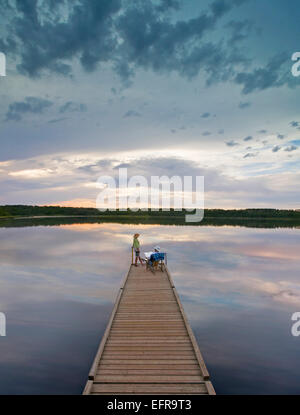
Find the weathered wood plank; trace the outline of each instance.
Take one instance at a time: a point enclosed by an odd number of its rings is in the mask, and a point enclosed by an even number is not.
[[[179,376],[180,375],[200,375],[201,377],[201,372],[199,368],[195,369],[179,369],[175,370],[170,368],[166,369],[147,369],[143,368],[137,369],[110,369],[100,368],[99,372],[98,373],[102,375],[146,375],[144,376],[151,375],[169,375],[167,376],[175,375]]]
[[[147,363],[136,363],[132,361],[128,361],[128,363],[124,363],[124,362],[116,364],[112,361],[110,361],[114,363],[107,363],[103,361],[98,368],[98,372],[103,369],[131,370],[134,369],[139,370],[143,370],[146,372],[149,370],[182,370],[186,371],[192,369],[196,370],[200,370],[197,360],[195,360],[189,363],[175,362],[155,362],[147,361]]]
[[[122,360],[120,359],[132,360],[141,359],[154,361],[161,360],[174,360],[189,359],[193,359],[194,357],[191,353],[183,354],[183,353],[176,355],[165,354],[161,353],[156,355],[154,354],[149,354],[141,353],[135,352],[137,353],[119,353],[115,354],[109,353],[103,353],[103,357],[102,358],[104,362],[107,359],[113,359]]]
[[[165,343],[179,344],[183,343],[186,344],[190,344],[190,341],[188,337],[185,339],[176,339],[178,338],[172,339],[152,339],[146,338],[142,339],[134,339],[130,338],[126,339],[108,339],[107,344],[111,345],[114,344],[127,344],[125,343],[132,344],[138,343],[141,344],[167,344]]]
[[[158,340],[167,339],[174,339],[172,338],[181,339],[188,339],[189,337],[187,334],[183,333],[179,334],[175,333],[156,333],[155,338],[154,338],[152,333],[146,332],[142,332],[144,333],[132,333],[130,336],[130,333],[124,333],[126,334],[121,333],[117,333],[111,334],[110,339],[110,340],[129,339],[133,340],[138,339],[136,340],[144,339],[148,340],[160,339]]]
[[[164,321],[149,321],[149,320],[144,322],[138,321],[134,321],[130,322],[126,321],[118,322],[115,321],[111,327],[114,328],[125,328],[129,330],[130,330],[130,328],[136,329],[137,328],[142,330],[144,329],[159,328],[163,329],[167,328],[186,329],[185,326],[182,321],[170,321],[170,320],[166,322]]]
[[[110,346],[106,345],[104,350],[107,351],[129,350],[153,351],[167,351],[174,352],[187,350],[188,351],[193,351],[193,349],[189,344],[187,345],[174,345],[176,346],[168,345],[157,345],[152,346],[146,345],[122,345]]]
[[[208,394],[212,395],[216,395],[215,389],[214,388],[211,382],[212,381],[206,381],[205,383],[208,393]]]
[[[131,393],[136,394],[167,394],[171,393],[176,394],[207,394],[207,389],[205,383],[199,384],[175,384],[171,385],[161,384],[121,384],[100,384],[94,383],[92,389],[92,394],[95,393],[111,394],[115,395],[116,393],[125,394]]]
[[[94,383],[153,383],[151,384],[162,383],[166,384],[169,383],[173,384],[176,383],[187,383],[191,384],[198,383],[203,383],[203,378],[199,375],[192,375],[188,376],[180,375],[150,375],[146,374],[138,375],[104,375],[100,374],[95,376]]]
[[[128,337],[126,336],[135,337],[149,337],[153,338],[155,335],[155,337],[159,337],[163,336],[164,337],[183,336],[185,337],[189,335],[185,332],[181,332],[177,330],[168,330],[164,331],[158,330],[150,329],[146,331],[144,331],[130,330],[130,332],[123,330],[114,330],[111,334],[111,338],[120,337]]]
[[[85,386],[83,393],[83,395],[89,395],[91,393],[93,385],[93,381],[92,380],[88,380]]]
[[[125,365],[129,364],[136,365],[143,365],[158,364],[162,365],[167,364],[171,365],[171,364],[175,365],[197,364],[197,360],[196,358],[182,359],[177,360],[171,359],[138,359],[115,359],[104,358],[106,359],[101,359],[102,363],[105,364],[112,364]]]

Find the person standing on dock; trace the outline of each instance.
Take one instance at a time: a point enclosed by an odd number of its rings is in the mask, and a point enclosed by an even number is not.
[[[134,235],[133,241],[133,245],[132,247],[135,252],[135,261],[134,265],[137,266],[138,258],[140,262],[142,266],[143,265],[142,258],[141,260],[140,253],[140,244],[138,238],[141,235],[137,233],[135,234]]]

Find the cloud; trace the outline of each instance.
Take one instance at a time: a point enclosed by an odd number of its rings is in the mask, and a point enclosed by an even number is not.
[[[239,104],[239,108],[242,109],[243,109],[247,108],[251,106],[251,103],[249,102],[240,102]]]
[[[300,123],[297,121],[291,121],[290,124],[292,127],[297,127],[295,128],[300,127]]]
[[[225,27],[231,30],[231,37],[230,37],[228,42],[230,46],[235,43],[239,42],[247,38],[248,37],[253,26],[252,22],[248,20],[238,21],[237,21],[232,20],[227,23]]]
[[[281,147],[277,145],[273,147],[272,152],[276,153],[277,152],[281,149]]]
[[[225,142],[227,146],[232,147],[240,145],[239,144],[239,143],[233,140]]]
[[[257,153],[248,153],[243,156],[244,159],[249,158],[253,158],[257,156],[259,154]]]
[[[156,7],[159,12],[164,12],[169,10],[170,9],[178,10],[180,8],[180,4],[178,0],[161,0],[159,4]]]
[[[202,74],[208,85],[230,80],[240,85],[244,94],[259,90],[287,85],[291,87],[300,84],[290,77],[289,55],[276,54],[264,65],[248,71],[251,60],[245,53],[245,48],[237,48],[238,43],[249,37],[254,24],[249,20],[229,20],[225,26],[228,30],[222,33],[224,41],[213,35],[224,16],[234,12],[237,6],[241,6],[246,0],[215,0],[204,9],[191,18],[184,18],[184,3],[176,0],[154,1],[156,0],[128,2],[120,0],[80,0],[24,1],[11,2],[6,12],[9,30],[3,37],[0,46],[6,52],[14,53],[18,58],[17,69],[23,74],[33,77],[38,77],[45,71],[71,76],[73,62],[79,61],[85,71],[90,72],[106,64],[119,76],[126,86],[130,85],[134,76],[138,70],[150,70],[156,73],[166,73],[175,72],[181,76],[190,79]]]
[[[85,104],[72,102],[73,101],[68,101],[60,107],[59,111],[60,113],[73,112],[84,112],[87,110],[87,106]]]
[[[141,117],[141,113],[138,112],[134,110],[130,110],[126,112],[123,116],[123,118],[134,117]]]
[[[52,124],[53,123],[58,123],[67,119],[66,117],[62,117],[62,118],[53,119],[48,121],[48,123]]]
[[[127,169],[132,167],[132,164],[130,163],[120,163],[113,167],[114,170],[117,170],[123,168],[127,168]]]
[[[55,172],[53,171],[54,170],[42,168],[44,169],[29,169],[17,171],[10,172],[9,175],[14,177],[18,177],[22,179],[38,179],[46,177],[53,174]]]
[[[22,119],[23,115],[28,113],[35,114],[40,114],[44,112],[48,108],[54,103],[48,100],[36,97],[26,97],[24,101],[16,102],[10,104],[8,110],[6,114],[6,121],[19,121]]]
[[[180,76],[190,79],[201,73],[205,77],[207,85],[229,80],[241,85],[244,94],[259,90],[285,85],[296,86],[295,79],[290,78],[289,56],[280,53],[272,57],[267,64],[249,71],[242,71],[243,67],[249,67],[251,61],[244,51],[237,48],[237,44],[248,37],[254,25],[248,19],[240,21],[231,19],[225,26],[229,30],[223,33],[224,41],[218,41],[218,36],[209,36],[226,15],[245,2],[245,0],[215,0],[192,18],[183,18],[183,3],[175,0],[126,2],[121,0],[79,0],[75,2],[71,0],[45,2],[35,0],[23,2],[19,0],[10,5],[7,15],[9,28],[0,45],[20,58],[17,68],[21,73],[33,77],[38,77],[45,71],[55,72],[66,76],[71,76],[73,60],[79,61],[86,72],[94,71],[101,65],[109,65],[119,76],[126,86],[130,85],[137,70],[150,70],[157,73],[177,72]]]
[[[15,38],[21,46],[21,63],[17,66],[21,72],[34,77],[39,75],[41,70],[45,69],[67,75],[71,73],[71,65],[65,62],[79,55],[82,66],[89,71],[95,69],[97,62],[107,60],[111,53],[115,49],[117,42],[112,33],[112,17],[121,9],[121,0],[102,0],[101,2],[94,0],[87,2],[83,1],[73,2],[68,0],[64,3],[56,1],[51,2],[51,14],[43,2],[32,1],[16,1],[16,12],[18,16],[15,20],[14,32]],[[61,13],[64,13],[65,18],[61,19]]]
[[[248,136],[244,138],[244,139],[242,140],[246,142],[251,140],[254,138],[252,136]]]
[[[281,140],[285,138],[285,135],[281,134],[277,134],[277,138]]]
[[[206,161],[194,160],[188,157],[184,159],[179,157],[158,155],[138,156],[134,158],[103,158],[95,153],[88,155],[75,154],[69,155],[67,154],[53,157],[49,156],[41,156],[35,159],[12,160],[9,164],[0,165],[6,171],[0,172],[1,187],[2,191],[1,196],[6,203],[11,204],[27,203],[48,204],[63,200],[84,199],[94,201],[99,191],[96,185],[98,176],[109,175],[118,179],[118,168],[128,168],[128,177],[135,175],[145,176],[149,184],[153,175],[173,177],[171,176],[205,176],[206,207],[220,207],[220,200],[222,200],[222,207],[278,207],[297,206],[299,193],[297,185],[300,179],[299,174],[278,172],[278,174],[263,173],[256,176],[235,177],[231,174],[226,174],[223,167],[208,167]],[[258,174],[261,167],[257,163],[253,166]]]
[[[267,132],[267,130],[263,129],[261,130],[259,130],[258,133],[261,134],[266,134]]]
[[[22,73],[32,77],[40,76],[44,70],[68,76],[72,73],[72,59],[79,60],[83,68],[88,72],[93,71],[101,64],[109,64],[124,82],[128,83],[138,69],[149,70],[156,72],[165,72],[174,71],[187,78],[192,78],[200,72],[206,76],[208,84],[231,78],[235,66],[244,63],[248,60],[236,51],[227,50],[221,42],[215,43],[204,37],[216,28],[217,23],[229,12],[244,2],[243,0],[215,0],[208,6],[206,11],[201,11],[194,18],[182,19],[180,12],[183,6],[181,2],[175,0],[126,2],[121,0],[92,0],[88,1],[80,0],[75,1],[70,0],[45,2],[36,0],[24,1],[17,0],[10,8],[8,13],[10,30],[3,41],[3,45],[13,44],[14,48],[20,59],[17,69]],[[229,25],[233,32],[232,36],[237,40],[248,23],[231,21]],[[171,11],[178,13],[175,19],[170,18]]]
[[[210,117],[211,114],[208,112],[206,112],[202,114],[201,117],[202,118],[206,118]]]
[[[298,147],[294,145],[293,145],[286,147],[284,150],[284,151],[289,152],[290,152],[294,151],[298,149]]]
[[[207,131],[206,131],[202,133],[202,136],[207,136],[211,135],[211,132]]]
[[[271,88],[275,87],[279,87],[283,85],[290,85],[290,75],[289,71],[287,67],[287,63],[289,63],[289,57],[285,53],[281,53],[272,57],[266,65],[265,67],[260,67],[255,69],[251,72],[239,72],[235,77],[234,81],[238,84],[242,86],[242,94],[248,94],[253,92],[256,90],[260,91]]]

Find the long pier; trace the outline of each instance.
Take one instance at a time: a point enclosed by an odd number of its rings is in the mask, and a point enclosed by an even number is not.
[[[121,286],[109,321],[92,365],[83,394],[88,395],[104,395],[147,394],[160,395],[179,394],[214,395],[215,391],[209,379],[209,375],[195,338],[184,311],[175,287],[167,267],[162,271],[158,270],[154,275],[143,267],[131,266]]]

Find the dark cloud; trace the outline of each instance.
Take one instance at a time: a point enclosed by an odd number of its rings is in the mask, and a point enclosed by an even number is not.
[[[289,152],[290,152],[294,151],[298,149],[298,147],[294,145],[292,145],[287,147],[283,150]]]
[[[273,147],[272,152],[276,152],[275,153],[279,151],[281,148],[281,147],[277,145]]]
[[[211,114],[208,112],[206,112],[202,114],[201,117],[202,118],[206,118],[210,117]]]
[[[222,133],[223,135],[225,131],[224,130],[224,129],[220,129],[218,132],[218,134],[222,135]]]
[[[40,114],[44,112],[48,108],[54,104],[51,101],[44,99],[36,97],[26,97],[24,101],[19,102],[15,102],[9,105],[8,110],[6,114],[6,122],[11,120],[16,121],[20,121],[25,113]]]
[[[240,102],[239,104],[239,108],[242,109],[243,109],[247,108],[251,106],[251,103],[249,102]]]
[[[129,163],[123,163],[119,164],[112,168],[115,170],[122,168],[127,168],[127,169],[131,167],[132,165]]]
[[[49,124],[54,123],[58,123],[67,119],[66,117],[61,117],[63,118],[53,119],[48,121],[48,123],[51,123]]]
[[[235,66],[248,61],[236,51],[238,50],[225,50],[223,43],[214,43],[204,37],[213,30],[224,15],[244,1],[240,0],[214,0],[206,11],[201,12],[196,16],[187,20],[170,19],[170,11],[179,10],[183,3],[175,0],[151,1],[137,0],[133,2],[118,0],[76,0],[53,0],[49,1],[27,0],[15,0],[15,10],[11,10],[10,33],[3,42],[14,42],[18,49],[19,71],[32,77],[39,76],[44,69],[66,75],[71,74],[71,64],[73,58],[79,59],[85,71],[94,71],[100,63],[110,63],[119,76],[128,84],[138,68],[162,72],[175,71],[188,78],[196,76],[200,71],[206,74],[208,84],[229,79],[233,76]],[[235,32],[240,31],[238,26],[245,23],[231,23],[231,27],[235,26]]]
[[[134,110],[130,110],[128,111],[124,114],[123,118],[134,117],[141,117],[141,113],[138,112]]]
[[[216,0],[211,4],[211,8],[213,13],[215,17],[219,17],[223,16],[226,12],[230,10],[231,7],[230,7],[229,3],[223,0]]]
[[[233,140],[226,142],[226,145],[230,147],[238,146],[239,144],[239,143]]]
[[[106,172],[111,170],[113,169],[112,165],[116,160],[107,159],[103,159],[91,164],[87,164],[83,166],[78,167],[77,170],[81,172],[81,171],[93,176],[97,176],[97,174],[103,173],[103,168]],[[63,159],[61,160],[57,160],[60,161],[64,161]]]
[[[287,65],[289,64],[289,57],[285,53],[281,53],[271,58],[265,67],[256,68],[251,72],[242,72],[238,73],[235,77],[235,82],[242,86],[242,91],[244,94],[248,94],[256,90],[264,90],[273,87],[279,87],[283,85],[291,85],[290,80],[290,69]]]
[[[207,136],[211,135],[211,132],[207,131],[206,131],[202,133],[202,136]]]
[[[246,142],[251,140],[254,138],[252,136],[248,136],[244,138],[244,139],[242,140]]]
[[[70,101],[68,101],[60,107],[59,111],[60,113],[73,112],[85,112],[87,109],[86,105],[81,103],[77,103]]]
[[[231,20],[230,22],[226,24],[226,27],[231,30],[231,35],[228,42],[230,46],[245,39],[249,36],[250,32],[253,27],[253,23],[251,21],[247,20],[241,21],[237,21]]]
[[[170,9],[179,10],[180,8],[180,4],[178,0],[161,0],[159,4],[156,7],[159,12],[164,12]]]
[[[297,121],[291,121],[290,124],[291,126],[296,128],[300,126],[300,123]]]
[[[248,158],[252,158],[257,156],[259,154],[257,153],[248,153],[244,155],[243,158],[246,158],[244,159]]]
[[[267,132],[267,130],[263,129],[261,130],[259,130],[258,133],[261,134],[266,134]]]
[[[170,177],[175,176],[198,175],[203,175],[204,171],[208,171],[198,167],[196,163],[190,160],[184,160],[179,158],[173,157],[151,157],[147,158],[143,158],[134,160],[129,163],[123,163],[114,167],[117,169],[124,167],[128,168],[128,176],[141,175],[147,178],[149,178],[154,175],[161,176],[166,175]]]
[[[115,49],[117,42],[113,34],[113,28],[112,16],[120,10],[121,0],[96,0],[71,2],[71,0],[61,1],[52,1],[51,14],[47,14],[45,3],[41,3],[36,0],[16,0],[16,10],[18,17],[14,19],[14,27],[15,37],[21,46],[21,63],[17,66],[20,71],[33,77],[39,75],[41,70],[46,69],[66,75],[71,72],[71,65],[65,62],[78,55],[82,65],[87,71],[94,70],[99,61],[107,61],[111,55],[111,51]],[[54,14],[58,14],[62,2],[68,11],[65,20],[50,17]]]
[[[0,0],[4,10],[9,29],[0,42],[1,50],[16,54],[17,68],[21,73],[34,77],[39,76],[45,70],[66,75],[72,74],[72,59],[78,59],[85,71],[94,71],[99,65],[108,63],[124,82],[125,86],[129,86],[137,69],[150,70],[158,73],[174,71],[189,79],[198,75],[200,71],[205,76],[207,85],[230,80],[240,85],[244,94],[283,85],[294,86],[300,84],[290,77],[289,56],[282,54],[274,56],[266,65],[252,70],[248,70],[251,61],[244,51],[237,48],[236,44],[247,36],[253,25],[249,20],[239,21],[230,19],[226,26],[230,31],[224,34],[224,41],[217,42],[211,34],[225,15],[246,1],[244,0],[215,0],[203,11],[189,19],[182,20],[179,13],[174,19],[170,18],[171,12],[180,12],[183,3],[176,0],[152,1],[137,0],[133,2],[121,0],[49,0],[17,0],[9,2]],[[247,108],[241,104],[240,108]]]
[[[281,140],[285,138],[285,135],[281,134],[277,134],[277,138]]]

